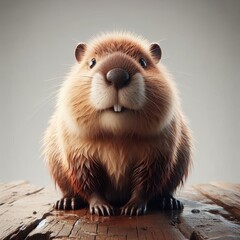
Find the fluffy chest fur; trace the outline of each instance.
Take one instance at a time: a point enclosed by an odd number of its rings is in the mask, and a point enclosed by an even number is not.
[[[143,158],[143,152],[139,150],[138,146],[134,142],[130,143],[129,141],[123,142],[118,140],[112,141],[105,141],[97,141],[89,143],[86,141],[82,142],[81,147],[79,150],[81,154],[82,154],[87,158],[93,158],[100,162],[105,169],[113,185],[116,189],[121,188],[129,181],[130,176],[130,172],[134,165]]]

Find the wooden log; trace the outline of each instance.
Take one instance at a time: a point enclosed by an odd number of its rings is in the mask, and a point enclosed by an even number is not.
[[[195,186],[194,187],[194,188],[205,196],[210,199],[217,204],[223,207],[228,211],[232,213],[239,221],[240,219],[240,198],[230,190],[221,188],[215,185],[207,184],[199,184]]]
[[[231,195],[235,195],[236,197],[240,199],[240,184],[227,183],[223,182],[211,182],[210,184],[220,188],[224,190],[231,191]]]
[[[194,188],[187,188],[181,195],[181,197],[185,197],[181,200],[184,202],[185,206],[184,210],[180,217],[180,223],[178,226],[181,231],[188,237],[190,234],[190,239],[239,239],[240,233],[240,227],[239,222],[231,218],[231,214],[227,212],[220,206],[202,194],[194,190]]]
[[[56,198],[56,194],[52,195],[53,190],[48,188],[37,187],[29,184],[25,182],[20,184],[16,184],[16,186],[12,186],[14,184],[6,185],[5,191],[1,192],[2,205],[0,207],[0,221],[1,225],[0,230],[0,239],[23,239],[37,226],[41,219],[46,217],[52,209],[52,200]],[[16,194],[9,194],[9,199],[6,200],[6,193],[9,193],[10,188]]]
[[[3,187],[1,190],[0,201],[0,205],[8,204],[9,205],[19,199],[25,196],[32,195],[44,189],[43,187],[37,187],[33,185],[29,184],[25,181],[22,181],[11,184],[13,183],[5,185],[5,190]]]
[[[90,215],[88,209],[83,209],[75,211],[56,211],[52,209],[53,204],[58,198],[53,188],[47,188],[37,187],[22,181],[8,184],[0,184],[0,189],[2,189],[0,196],[0,239],[87,239],[134,239],[169,239],[173,240],[192,239],[239,239],[240,233],[240,223],[231,212],[225,209],[217,202],[212,200],[213,196],[209,192],[209,188],[221,189],[217,193],[223,195],[223,191],[233,201],[237,195],[235,185],[230,185],[215,183],[211,185],[201,186],[208,194],[203,194],[199,189],[199,184],[197,187],[183,190],[180,196],[185,206],[183,212],[173,211],[150,211],[145,215],[136,217],[118,216],[105,217]]]
[[[162,239],[175,239],[177,240],[186,239],[178,229],[174,228],[168,215],[166,215],[160,212],[153,212],[143,216],[135,217],[119,216],[107,217],[91,216],[85,209],[83,210],[65,212],[62,216],[60,215],[52,221],[52,216],[48,216],[44,225],[32,231],[29,235],[27,239],[34,239],[42,234],[47,234],[51,233],[48,237],[56,239],[66,237],[72,238],[95,239]],[[52,214],[56,214],[55,210]]]

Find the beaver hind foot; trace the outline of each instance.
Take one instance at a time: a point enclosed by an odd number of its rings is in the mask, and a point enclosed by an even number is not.
[[[149,202],[149,205],[151,209],[164,210],[183,210],[184,206],[182,202],[180,200],[176,199],[172,196],[158,196]]]
[[[163,203],[163,205],[165,210],[183,210],[184,206],[182,202],[178,200],[173,197],[166,197],[165,199],[164,197],[165,205],[165,207]]]

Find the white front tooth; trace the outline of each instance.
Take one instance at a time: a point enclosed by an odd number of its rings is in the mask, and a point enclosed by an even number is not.
[[[122,108],[122,106],[118,105],[118,112],[121,112]]]
[[[114,112],[121,112],[122,110],[122,106],[118,104],[115,104],[114,107]]]

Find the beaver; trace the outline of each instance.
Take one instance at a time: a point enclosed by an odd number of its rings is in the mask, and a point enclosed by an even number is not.
[[[123,32],[113,32],[98,36],[88,43],[79,43],[75,51],[76,63],[62,85],[57,98],[57,103],[44,137],[44,154],[52,176],[55,182],[59,187],[63,195],[62,199],[58,200],[55,205],[56,209],[73,210],[89,205],[90,214],[105,215],[114,215],[117,208],[122,215],[140,215],[146,213],[148,207],[155,207],[163,209],[183,209],[183,204],[172,196],[177,187],[182,185],[187,177],[192,160],[192,138],[180,105],[177,89],[170,75],[160,62],[162,52],[158,43],[150,43],[144,38],[131,33]]]

